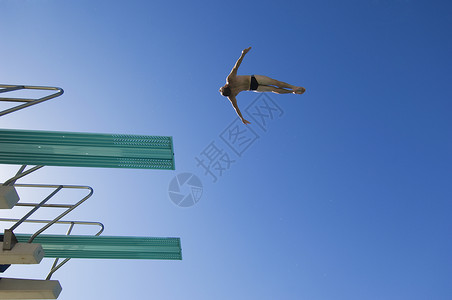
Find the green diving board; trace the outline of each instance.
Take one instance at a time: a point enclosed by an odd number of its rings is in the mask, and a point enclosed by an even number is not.
[[[36,165],[53,166],[94,167],[153,169],[173,170],[175,169],[172,137],[139,135],[109,134],[65,132],[41,131],[22,130],[0,129],[0,164]]]
[[[37,243],[41,245],[44,250],[44,257],[57,258],[81,258],[104,259],[148,259],[171,260],[182,260],[182,255],[180,238],[139,237],[96,236],[58,235],[39,235],[33,240],[33,244]],[[18,242],[27,243],[32,235],[20,234],[16,234]]]

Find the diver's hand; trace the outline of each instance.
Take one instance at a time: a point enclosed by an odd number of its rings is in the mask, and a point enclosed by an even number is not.
[[[252,47],[249,47],[245,49],[241,52],[244,54],[248,53]]]

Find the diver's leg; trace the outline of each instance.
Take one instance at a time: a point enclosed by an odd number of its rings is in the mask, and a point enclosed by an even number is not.
[[[280,88],[287,88],[292,89],[292,90],[297,88],[297,87],[281,81],[276,80],[266,76],[260,75],[254,75],[259,84],[259,85],[272,86],[270,85],[276,86]]]
[[[292,90],[285,89],[272,86],[259,85],[256,91],[259,92],[271,92],[279,94],[285,94],[294,93],[294,91]]]

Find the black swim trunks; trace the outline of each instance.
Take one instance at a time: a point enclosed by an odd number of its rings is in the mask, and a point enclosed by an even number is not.
[[[257,89],[259,85],[254,75],[251,75],[250,88],[250,90],[257,90]]]

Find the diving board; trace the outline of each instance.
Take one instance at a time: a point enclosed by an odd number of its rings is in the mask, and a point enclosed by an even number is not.
[[[85,167],[120,168],[149,169],[171,170],[175,169],[172,137],[160,136],[113,134],[86,133],[47,131],[17,130],[11,129],[0,129],[0,164],[58,166]]]
[[[81,258],[104,259],[147,259],[170,260],[182,260],[182,254],[180,238],[162,237],[133,237],[111,236],[89,236],[67,235],[50,235],[40,234],[34,239],[32,244],[36,243],[41,245],[44,250],[44,257],[59,258]],[[23,234],[15,234],[19,243],[25,243],[30,239],[31,235]]]

